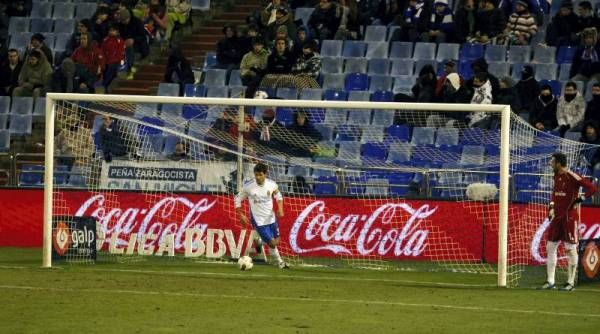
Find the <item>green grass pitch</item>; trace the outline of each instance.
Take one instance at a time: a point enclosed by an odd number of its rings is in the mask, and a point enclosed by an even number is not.
[[[54,269],[40,269],[41,250],[0,248],[0,333],[374,333],[591,333],[600,331],[600,287],[596,285],[582,285],[575,292],[539,291],[529,288],[504,289],[495,287],[495,276],[437,272],[414,272],[296,267],[285,271],[269,265],[256,265],[252,271],[242,272],[231,264],[203,263],[180,259],[147,258],[132,263],[103,263],[92,265],[60,264]]]

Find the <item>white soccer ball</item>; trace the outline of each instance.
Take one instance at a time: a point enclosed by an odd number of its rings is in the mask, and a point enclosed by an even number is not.
[[[238,266],[240,270],[245,271],[250,270],[254,267],[253,266],[252,258],[248,256],[242,256],[242,257],[238,259]]]

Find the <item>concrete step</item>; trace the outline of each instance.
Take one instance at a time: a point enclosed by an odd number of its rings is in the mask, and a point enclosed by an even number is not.
[[[120,88],[116,88],[113,90],[113,94],[122,95],[150,95],[150,91],[148,89],[138,88],[124,88],[118,87]],[[122,80],[121,83],[123,82]]]
[[[219,19],[236,20],[244,20],[245,22],[246,17],[248,17],[251,12],[251,11],[233,11],[231,12],[227,12],[219,16]],[[242,8],[242,10],[245,10],[245,8]]]
[[[119,83],[119,88],[130,88],[147,89],[153,86],[157,86],[160,81],[161,80],[141,80],[136,77],[132,80],[121,80]]]

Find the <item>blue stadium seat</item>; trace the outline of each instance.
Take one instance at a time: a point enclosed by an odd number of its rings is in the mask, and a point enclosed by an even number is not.
[[[164,150],[165,136],[161,134],[156,134],[154,135],[149,135],[141,136],[140,139],[141,143],[140,144],[139,150],[143,157],[154,158],[161,154]]]
[[[135,107],[135,115],[137,118],[141,118],[146,116],[151,117],[156,117],[158,113],[159,109],[157,104],[151,103],[145,103],[143,104],[137,104]]]
[[[389,57],[390,59],[394,59],[401,58],[399,59],[412,58],[413,56],[413,43],[411,42],[392,42],[391,45],[390,53]]]
[[[561,64],[560,65],[558,79],[558,80],[562,81],[566,81],[570,79],[570,77],[571,63],[563,63]]]
[[[575,53],[577,49],[576,47],[568,46],[560,46],[557,53],[556,61],[558,64],[571,63]]]
[[[66,48],[71,38],[72,34],[68,33],[57,33],[55,34],[56,38],[55,39],[54,50],[59,51],[64,51]]]
[[[407,142],[411,139],[409,126],[405,125],[393,125],[389,127],[388,127],[387,131],[389,136],[393,139],[402,141]]]
[[[153,126],[139,125],[138,129],[138,133],[143,136],[146,135],[153,135],[162,134],[162,130]],[[163,120],[157,117],[150,117],[146,116],[141,118],[141,121],[146,123],[160,127],[163,127],[165,123],[164,122]]]
[[[293,88],[278,88],[277,90],[276,97],[289,100],[294,100],[298,99],[298,93],[297,89]]]
[[[361,138],[361,143],[374,142],[384,142],[385,138],[385,130],[386,126],[380,125],[371,125],[363,124],[360,126],[363,130]],[[370,113],[366,113],[369,115],[370,117]]]
[[[7,114],[10,112],[11,98],[8,96],[0,96],[0,114]]]
[[[356,141],[356,142],[360,141],[360,128],[356,126],[352,125],[339,125],[336,127],[336,131],[337,135],[336,140],[340,142],[352,141]]]
[[[411,160],[412,147],[409,143],[405,142],[395,142],[390,144],[388,154],[387,161],[391,163],[399,163],[410,162]]]
[[[349,111],[348,116],[346,123],[349,124],[361,126],[367,125],[371,123],[371,110],[359,110],[355,109]]]
[[[43,184],[44,169],[44,165],[36,165],[26,164],[22,166],[19,177],[19,186],[39,186]]]
[[[343,73],[335,74],[330,74],[324,73],[326,74],[321,74],[321,76],[323,80],[322,88],[327,89],[343,90],[345,87],[345,76],[347,76]]]
[[[78,3],[76,9],[76,17],[79,19],[89,19],[93,16],[97,9],[97,3],[91,2],[81,2],[83,3]]]
[[[387,148],[383,143],[379,142],[368,142],[362,145],[363,156],[364,159],[372,160],[385,161],[387,156]]]
[[[351,91],[349,92],[348,93],[348,101],[369,101],[370,99],[371,93],[367,91]]]
[[[10,131],[6,129],[5,130],[6,124],[3,125],[0,124],[0,151],[2,152],[6,152],[10,150]],[[0,115],[0,118],[4,116],[5,118],[5,115]],[[5,122],[6,123],[6,119]]]
[[[381,25],[370,25],[366,27],[364,40],[367,41],[384,41],[386,40],[387,30],[387,26]]]
[[[326,113],[325,114],[324,123],[329,124],[333,126],[346,123],[347,117],[347,110],[343,109],[327,109]]]
[[[367,179],[366,183],[365,194],[365,195],[378,196],[388,196],[389,194],[389,181],[386,179]]]
[[[318,196],[321,195],[335,195],[336,191],[337,177],[333,176],[321,176],[317,178],[313,188],[314,194]]]
[[[52,17],[56,19],[70,19],[74,17],[75,9],[75,5],[71,3],[55,3],[54,6],[53,15]]]
[[[364,57],[366,52],[367,45],[365,42],[359,41],[347,40],[343,43],[343,47],[342,56],[345,57]]]
[[[411,144],[416,145],[430,145],[434,144],[435,136],[436,129],[428,127],[415,127],[413,130],[413,136],[412,134]]]
[[[344,72],[343,71],[343,58],[339,57],[323,57],[321,60],[321,73],[324,74],[331,73],[335,74]]]
[[[346,91],[360,90],[363,91],[369,89],[369,78],[367,74],[363,73],[351,73],[346,75],[344,87]]]
[[[186,84],[185,87],[184,92],[184,96],[189,97],[204,97],[206,93],[206,88],[202,85]]]
[[[70,173],[68,182],[68,186],[73,187],[83,188],[87,187],[87,183],[85,174],[87,173],[80,167],[78,166],[73,166]]]
[[[13,48],[19,50],[26,49],[28,46],[30,42],[31,37],[33,34],[29,32],[22,32],[24,33],[19,33],[13,34],[10,38],[9,48]]]
[[[245,98],[246,88],[245,86],[231,86],[230,84],[229,89],[230,89],[229,96],[232,98]]]
[[[32,132],[32,115],[22,115],[10,114],[10,123],[9,128],[11,135],[30,135]]]
[[[409,188],[409,184],[414,177],[414,173],[402,173],[398,172],[394,173],[388,175],[389,185],[389,191],[391,195],[400,196],[405,196],[408,192]]]
[[[35,102],[33,112],[33,116],[36,117],[45,117],[46,99],[43,97],[39,97],[33,102]]]
[[[294,164],[290,165],[287,171],[287,175],[290,176],[301,176],[305,178],[310,177],[311,173],[311,168],[309,167],[311,163],[310,159],[309,158],[307,162],[302,163],[302,161],[295,162]],[[300,158],[296,158],[294,159],[298,159]]]
[[[309,88],[307,89],[303,89],[300,93],[300,99],[305,100],[322,100],[323,92],[323,90],[318,88]]]
[[[394,98],[394,93],[388,90],[377,90],[372,93],[371,97],[371,101],[376,102],[392,102]]]
[[[359,159],[361,152],[361,144],[357,141],[342,141],[339,146],[337,158],[345,159],[350,160],[355,160]]]
[[[468,60],[461,60],[458,65],[458,72],[461,77],[465,79],[470,79],[473,75],[472,62]]]
[[[323,40],[322,43],[320,55],[324,57],[339,57],[342,55],[342,51],[343,41],[339,40]]]
[[[488,62],[506,62],[507,47],[503,45],[494,45],[492,44],[487,46],[485,50],[485,60]]]
[[[73,33],[75,29],[75,25],[77,21],[76,19],[57,19],[55,20],[54,31],[56,33],[67,33],[71,34]]]
[[[168,115],[171,117],[178,117],[182,115],[182,113],[183,105],[179,104],[163,104],[161,108],[161,115]]]
[[[217,64],[216,52],[207,52],[205,55],[203,67],[203,70],[214,68]]]
[[[294,120],[294,113],[293,109],[285,107],[277,107],[276,110],[276,117],[277,121],[285,125],[286,126],[290,126],[293,124]]]
[[[416,76],[410,76],[406,75],[408,76],[396,76],[394,79],[393,93],[400,93],[411,94],[411,89],[414,85],[416,82]]]
[[[453,59],[455,60],[459,58],[459,54],[460,44],[454,43],[440,43],[438,46],[437,54],[436,56],[436,60],[441,61],[449,59]]]
[[[464,145],[460,160],[460,165],[481,165],[484,163],[485,151],[485,147],[480,145]]]
[[[560,82],[556,80],[542,80],[539,82],[539,86],[546,84],[550,85],[551,86],[553,95],[558,96],[560,96],[562,91],[562,87]]]
[[[543,63],[547,64],[551,63],[555,63],[556,47],[551,46],[535,45],[534,48],[533,62],[539,63]]]
[[[53,30],[54,24],[54,20],[51,18],[34,18],[32,19],[31,20],[31,31],[34,32],[38,33],[43,33],[52,32]]]
[[[439,66],[437,66],[437,62],[436,60],[432,60],[420,59],[415,61],[415,75],[417,75],[420,73],[421,69],[427,65],[431,65],[432,66],[434,70]]]
[[[368,59],[377,58],[386,58],[388,57],[389,47],[389,43],[387,42],[369,42],[367,45],[366,55],[364,56]]]
[[[53,2],[50,2],[34,1],[32,6],[31,15],[32,18],[50,18],[52,15]]]
[[[9,21],[8,31],[10,35],[17,33],[25,32],[29,32],[30,30],[30,18],[26,17],[11,17]]]
[[[414,73],[414,60],[410,59],[395,59],[392,63],[391,73],[389,73],[393,76],[405,75],[412,76]]]
[[[391,91],[393,86],[394,81],[393,83],[394,78],[390,76],[386,75],[372,75],[370,78],[369,91],[373,92],[378,91]]]
[[[165,136],[165,137],[163,149],[163,156],[167,156],[175,152],[175,147],[177,143],[181,140],[178,136],[170,135]]]
[[[0,129],[3,130],[7,130],[8,128],[8,124],[9,114],[0,114]]]
[[[459,140],[459,130],[458,128],[454,128],[444,127],[445,128],[440,128],[437,130],[437,134],[435,142],[436,146],[449,145],[457,145]]]
[[[414,49],[414,51],[413,58],[417,60],[434,60],[436,55],[436,44],[434,43],[416,43]]]
[[[158,90],[157,95],[160,96],[179,96],[179,91],[180,87],[179,84],[173,83],[160,83],[158,87]]]
[[[373,75],[373,74],[382,75],[387,75],[390,73],[390,69],[391,63],[389,59],[381,58],[372,58],[374,59],[369,59],[368,66],[368,74]]]
[[[486,133],[484,129],[478,128],[467,128],[465,129],[464,129],[459,139],[459,143],[463,145],[480,145],[483,141],[486,136]]]
[[[228,85],[231,86],[243,86],[243,84],[241,80],[240,71],[239,69],[235,69],[230,72],[229,80]]]
[[[347,73],[364,73],[367,71],[367,67],[368,61],[366,58],[346,58],[345,61],[344,72]]]
[[[33,98],[31,97],[13,97],[12,100],[11,113],[16,114],[28,115],[32,114],[33,110]]]
[[[548,63],[540,63],[535,65],[535,79],[539,81],[540,80],[555,80],[557,77],[558,65],[553,63],[552,64]]]
[[[297,20],[301,20],[303,25],[306,26],[308,25],[308,20],[309,22],[310,17],[315,9],[314,7],[299,7],[295,9],[295,13],[294,18]]]
[[[488,71],[491,75],[492,74],[498,78],[501,78],[506,76],[510,76],[510,63],[506,62],[489,62],[488,65]]]
[[[334,133],[334,127],[331,125],[319,123],[317,123],[313,125],[317,131],[322,135],[323,141],[328,142],[332,141],[334,138],[333,139]]]
[[[229,87],[225,86],[215,87],[217,86],[213,87],[208,87],[207,86],[206,97],[223,98],[230,97],[228,96],[229,92]]]
[[[516,45],[514,45],[509,47],[508,54],[508,61],[512,63],[527,63],[531,61],[531,47],[528,45],[522,46]]]
[[[466,43],[468,44],[463,44],[461,49],[460,52],[460,60],[473,60],[484,57],[484,46],[481,44],[474,44]]]
[[[206,71],[205,70],[204,81],[204,85],[208,87],[211,86],[217,86],[217,87],[226,85],[226,70],[216,69],[210,69]]]
[[[526,65],[532,66],[535,70],[535,64],[527,63],[513,63],[512,65],[511,74],[513,79],[516,80],[520,80],[522,73],[523,67]]]
[[[329,89],[324,92],[323,100],[334,101],[346,101],[348,97],[348,93],[346,91],[340,90]]]

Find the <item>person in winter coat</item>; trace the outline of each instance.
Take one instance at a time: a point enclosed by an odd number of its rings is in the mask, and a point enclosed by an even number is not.
[[[97,45],[95,41],[91,38],[91,33],[80,35],[80,45],[73,53],[72,58],[76,65],[75,87],[78,87],[78,91],[82,93],[93,93],[95,84],[98,79],[100,79],[105,66],[105,60],[103,52]]]
[[[238,67],[244,54],[242,49],[240,45],[240,41],[236,35],[236,27],[229,25],[225,25],[223,29],[224,38],[218,41],[216,53],[217,65],[218,68],[231,70]]]
[[[421,70],[415,84],[411,89],[416,102],[433,102],[435,95],[435,88],[437,81],[437,77],[436,73],[434,69],[431,65],[425,65]]]
[[[497,8],[497,0],[481,0],[479,3],[479,10],[476,17],[475,24],[475,36],[467,40],[472,43],[480,43],[484,44],[495,43],[496,39],[502,32],[506,25],[506,18],[503,12]]]
[[[530,111],[529,123],[540,131],[548,131],[552,130],[558,126],[556,115],[558,102],[556,98],[553,94],[550,85],[545,84],[540,87],[540,92],[538,96],[535,100]]]
[[[587,28],[582,33],[582,44],[577,49],[574,55],[570,73],[571,80],[576,81],[600,80],[600,45],[598,42],[598,34],[596,28]]]
[[[429,30],[421,34],[421,41],[426,42],[444,43],[454,39],[455,27],[453,19],[453,13],[451,9],[448,5],[448,0],[434,0],[434,11],[431,15],[429,23]]]
[[[489,80],[491,85],[493,102],[495,101],[496,95],[500,88],[499,80],[492,74],[488,72],[488,65],[487,61],[483,58],[479,58],[474,60],[471,66],[473,73],[483,72],[487,74],[487,80]],[[468,81],[467,80],[467,84],[471,89],[475,89],[473,83],[474,79],[473,78]]]
[[[184,56],[181,49],[177,48],[173,48],[170,55],[168,59],[167,66],[164,78],[164,82],[171,83],[175,83],[179,84],[180,88],[179,95],[183,95],[183,92],[186,84],[193,84],[195,81],[195,79],[190,62]]]
[[[503,34],[503,38],[499,39],[499,44],[518,45],[529,45],[530,40],[537,32],[537,24],[536,19],[529,11],[529,4],[527,0],[517,0],[514,12],[509,16],[507,24]]]
[[[120,66],[124,65],[125,59],[125,44],[124,40],[120,36],[119,28],[115,25],[111,25],[108,30],[108,35],[102,42],[101,48],[104,55],[106,65],[104,70],[103,79],[103,85],[106,93],[109,91],[109,86],[117,75]]]
[[[577,36],[576,36],[579,31],[578,17],[573,11],[573,5],[571,1],[562,1],[559,12],[554,17],[548,26],[546,32],[546,44],[553,46],[570,46],[576,44]]]
[[[44,36],[40,33],[36,33],[32,35],[29,46],[28,51],[34,50],[38,50],[42,52],[44,55],[49,64],[53,65],[53,57],[51,49],[45,44],[45,36]]]
[[[119,24],[120,36],[124,39],[126,48],[126,58],[129,71],[128,79],[131,79],[136,71],[134,65],[136,52],[140,54],[142,59],[143,58],[147,57],[150,52],[145,30],[142,22],[136,17],[131,15],[130,11],[124,8],[118,11],[119,17]]]
[[[415,42],[420,38],[421,34],[428,30],[428,24],[431,18],[431,12],[428,4],[423,0],[410,0],[408,6],[404,12],[404,18],[399,22],[400,28],[394,31],[391,41],[406,41]]]
[[[521,80],[515,85],[516,89],[521,106],[521,109],[516,112],[530,112],[539,94],[539,85],[537,80],[535,79],[533,67],[529,65],[525,65],[522,69],[521,74]]]
[[[303,46],[302,54],[296,61],[292,69],[292,74],[297,75],[304,75],[312,77],[316,80],[320,74],[321,66],[321,58],[317,50],[317,42],[314,40],[307,40]]]
[[[510,105],[512,111],[516,113],[522,110],[521,104],[517,90],[514,82],[511,77],[504,77],[500,79],[500,86],[495,103],[497,104]]]
[[[476,25],[477,11],[474,0],[463,0],[460,5],[456,12],[454,17],[455,25],[455,41],[459,43],[464,43],[475,38],[476,34]]]
[[[246,93],[246,97],[249,98],[253,97],[264,74],[264,70],[267,68],[268,51],[264,49],[264,42],[262,38],[258,37],[253,40],[253,50],[244,55],[241,62],[240,69],[240,74],[242,82],[247,88]]]
[[[289,50],[287,46],[287,41],[284,39],[277,39],[275,45],[273,52],[269,56],[267,61],[267,65],[266,74],[291,74],[292,68],[295,62],[292,54]]]
[[[557,109],[557,119],[560,132],[562,137],[567,130],[572,131],[580,131],[585,115],[585,102],[581,94],[577,91],[577,87],[576,83],[570,81],[566,83],[563,96],[559,99]]]
[[[490,81],[486,72],[479,72],[474,75],[472,84],[473,88],[473,95],[471,99],[471,104],[492,104],[492,87]],[[491,124],[491,116],[484,112],[472,112],[467,117],[469,121],[468,126],[471,127],[478,127],[488,129]]]
[[[14,88],[13,93],[13,97],[26,96],[30,96],[35,98],[44,96],[50,87],[52,75],[52,68],[43,54],[43,53],[37,50],[30,51],[25,64],[23,66],[20,73],[18,83],[18,87]]]
[[[23,63],[19,58],[19,52],[15,49],[10,49],[8,52],[8,61],[0,66],[0,95],[11,96],[13,92],[14,88],[18,86],[18,80],[19,76]]]
[[[586,110],[584,118],[584,121],[594,121],[598,124],[600,124],[600,83],[595,82],[591,88],[592,96],[591,100],[587,103]]]
[[[591,144],[584,147],[581,153],[588,162],[588,166],[595,171],[600,169],[600,151],[597,146],[600,145],[600,129],[598,123],[594,121],[588,121],[584,123],[581,132],[581,136],[579,140],[582,143]]]
[[[320,40],[333,39],[338,29],[340,21],[340,17],[338,15],[337,4],[329,0],[321,0],[311,15],[308,24],[310,30],[311,36]]]

